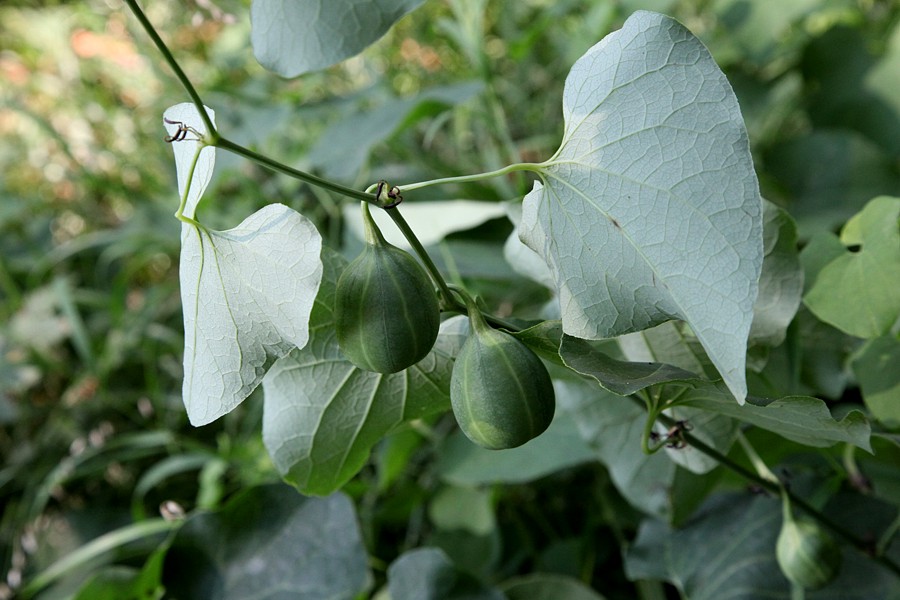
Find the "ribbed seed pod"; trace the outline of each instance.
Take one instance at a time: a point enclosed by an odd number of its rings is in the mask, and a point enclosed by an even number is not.
[[[419,263],[408,253],[390,244],[385,240],[371,216],[367,203],[362,203],[366,242],[365,250],[348,265],[338,280],[336,291],[335,312],[336,332],[340,349],[355,366],[365,370],[382,373],[398,372],[416,363],[425,357],[434,345],[440,325],[440,312],[437,295],[430,279]]]
[[[489,449],[506,449],[520,446],[544,432],[552,421],[555,410],[555,395],[550,376],[540,359],[524,344],[512,336],[489,326],[471,299],[467,299],[470,324],[470,334],[457,356],[452,372],[450,393],[453,412],[464,434],[476,444]]]
[[[795,584],[809,590],[819,589],[833,580],[839,571],[842,560],[840,548],[833,538],[816,523],[806,519],[794,519],[791,513],[788,498],[784,494],[784,519],[776,544],[776,557],[780,568],[786,577]]]

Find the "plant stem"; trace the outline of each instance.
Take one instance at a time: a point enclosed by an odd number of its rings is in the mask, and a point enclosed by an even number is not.
[[[454,297],[454,305],[452,309],[462,314],[469,314],[468,300],[475,301],[462,286],[454,285],[447,286],[457,295],[464,298],[464,302],[456,302]],[[515,333],[522,331],[521,328],[501,318],[490,315],[479,310],[479,312],[485,321],[489,323],[496,328],[502,328],[510,332]],[[477,303],[474,305],[477,307]]]
[[[874,555],[870,544],[836,523],[801,498],[782,486],[779,482],[773,482],[747,469],[703,442],[686,431],[681,434],[685,442],[699,451],[713,459],[723,466],[764,489],[774,494],[786,494],[790,499],[792,505],[798,507],[821,524],[849,542],[856,548],[900,577],[900,566],[885,555]],[[676,425],[677,421],[664,414],[659,414],[657,419],[665,425],[670,427]],[[635,404],[645,408],[644,402],[633,396],[629,396]]]
[[[442,275],[429,255],[398,209],[399,208],[395,207],[389,209],[385,209],[388,214],[402,233],[421,260],[440,290],[444,302],[442,304],[446,307],[453,307],[460,308],[460,304],[456,299]]]
[[[737,435],[737,439],[748,458],[756,470],[759,476],[781,486],[781,484],[777,477],[767,466],[740,430]]]
[[[342,195],[354,199],[373,203],[374,197],[369,193],[363,192],[288,166],[264,155],[260,154],[223,137],[219,137],[216,146],[248,159],[272,170]]]
[[[217,131],[205,109],[202,99],[168,48],[135,0],[124,0],[143,27],[183,86],[195,105],[206,127],[207,132],[205,141],[210,145],[218,145],[219,136]]]
[[[893,539],[900,530],[900,512],[895,519],[879,539],[876,546],[876,555],[881,556],[886,553]]]
[[[201,143],[198,147],[193,157],[192,161],[188,170],[185,188],[184,192],[180,200],[179,206],[174,216],[182,222],[195,225],[200,225],[191,217],[185,217],[183,214],[187,204],[188,199],[193,182],[193,177],[201,152],[204,147]]]
[[[406,192],[436,185],[471,182],[480,181],[518,171],[531,171],[537,173],[543,173],[544,163],[516,163],[496,170],[477,174],[442,178],[398,186],[401,192]]]
[[[274,170],[316,186],[330,190],[348,197],[371,202],[371,196],[359,191],[288,166],[275,160],[250,150],[221,136],[207,113],[202,99],[166,45],[135,0],[124,0],[152,40],[194,103],[206,127],[207,132],[203,140],[207,145],[220,147]]]
[[[649,455],[653,454],[660,450],[665,444],[665,442],[657,444],[653,447],[649,446],[655,423],[661,412],[656,402],[647,394],[644,400],[644,406],[648,413],[648,417],[645,422],[644,427],[642,432],[641,443],[642,450],[644,454]]]

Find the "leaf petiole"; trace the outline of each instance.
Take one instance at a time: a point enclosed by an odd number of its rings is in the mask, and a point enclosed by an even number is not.
[[[185,189],[182,195],[179,206],[174,216],[183,223],[192,225],[196,227],[202,227],[194,218],[184,216],[184,210],[185,210],[193,181],[193,176],[201,153],[205,146],[202,141],[198,146],[191,163],[187,176]]]
[[[779,486],[784,486],[776,475],[771,471],[741,431],[738,430],[737,439],[748,458],[759,476]]]
[[[655,436],[653,430],[655,423],[662,413],[663,409],[658,398],[650,397],[652,396],[645,391],[640,394],[648,414],[642,433],[641,440],[641,448],[645,455],[651,455],[657,452],[667,444],[665,440],[660,441],[654,440]],[[651,439],[657,442],[651,446]]]
[[[436,185],[473,182],[481,181],[519,171],[531,171],[541,175],[546,164],[544,163],[516,163],[493,171],[469,175],[441,178],[398,186],[400,192],[406,192]]]

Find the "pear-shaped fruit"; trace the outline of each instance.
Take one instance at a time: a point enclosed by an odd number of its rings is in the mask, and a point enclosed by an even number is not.
[[[791,582],[806,589],[813,590],[821,588],[833,580],[839,571],[842,560],[840,548],[833,538],[816,523],[807,519],[795,519],[791,513],[788,497],[783,497],[784,509],[784,519],[776,544],[776,556],[780,569]]]
[[[385,240],[371,216],[367,203],[362,203],[366,240],[366,246],[362,253],[348,265],[339,278],[336,289],[335,316],[337,339],[343,354],[356,366],[365,370],[382,373],[398,372],[422,360],[433,347],[440,325],[440,309],[434,286],[423,268],[409,253],[390,244]]]
[[[475,443],[489,449],[506,449],[520,446],[544,432],[552,421],[555,410],[555,395],[551,379],[545,366],[533,351],[510,334],[494,329],[487,324],[473,301],[467,298],[470,327],[470,334],[457,356],[452,372],[450,393],[453,412],[460,427],[467,437]]]

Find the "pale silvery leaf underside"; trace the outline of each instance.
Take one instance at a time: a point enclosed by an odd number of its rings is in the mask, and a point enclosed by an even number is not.
[[[599,339],[641,330],[671,319],[682,319],[690,325],[736,399],[742,403],[746,395],[745,354],[763,256],[761,200],[739,105],[729,84],[703,44],[678,22],[659,14],[639,11],[627,20],[622,29],[607,36],[577,61],[566,80],[563,102],[565,129],[560,149],[542,168],[541,179],[525,198],[519,232],[521,240],[543,257],[553,272],[558,290],[564,332],[585,339]]]

